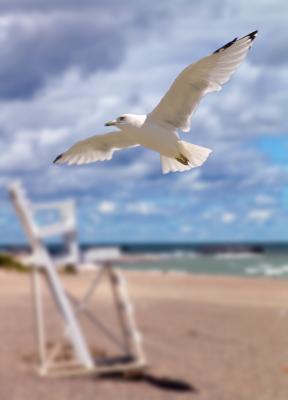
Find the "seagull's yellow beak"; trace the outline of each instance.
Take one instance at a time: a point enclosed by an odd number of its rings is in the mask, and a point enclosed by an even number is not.
[[[109,122],[105,123],[105,126],[112,126],[116,125],[117,121],[118,120],[110,120],[112,121],[107,121]]]

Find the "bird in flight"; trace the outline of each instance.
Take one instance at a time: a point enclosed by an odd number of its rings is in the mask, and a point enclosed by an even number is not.
[[[62,164],[84,164],[111,159],[115,151],[140,145],[160,153],[161,164],[163,173],[185,171],[202,165],[211,153],[210,149],[181,140],[178,130],[189,133],[192,115],[203,96],[210,92],[221,90],[222,85],[226,83],[245,58],[257,34],[257,30],[239,39],[236,38],[218,49],[213,53],[188,66],[180,73],[167,92],[153,111],[146,115],[125,114],[105,124],[105,126],[115,126],[117,130],[104,134],[90,137],[77,143],[56,158],[53,163]]]

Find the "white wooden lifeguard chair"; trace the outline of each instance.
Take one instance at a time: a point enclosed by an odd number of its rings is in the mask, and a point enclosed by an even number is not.
[[[124,279],[119,270],[114,269],[113,265],[122,260],[118,252],[101,250],[97,262],[96,274],[82,300],[77,300],[65,291],[57,268],[58,264],[73,264],[79,267],[81,260],[81,256],[77,242],[74,206],[73,201],[54,202],[41,204],[31,203],[27,197],[21,183],[17,181],[10,184],[8,188],[11,199],[31,247],[32,253],[29,263],[33,269],[32,290],[35,307],[36,323],[36,334],[38,343],[39,371],[41,375],[75,375],[83,372],[104,373],[118,372],[135,373],[141,372],[146,364],[140,335],[136,328],[132,306],[128,298]],[[100,319],[88,309],[88,304],[95,290],[103,280],[106,275],[111,286],[113,299],[121,333],[120,337]],[[121,352],[118,356],[112,358],[107,356],[94,357],[86,339],[83,329],[80,325],[79,314],[87,316],[94,326],[102,331],[108,339],[118,346]],[[47,333],[43,304],[42,281],[41,277],[45,277],[53,301],[64,324],[64,333],[60,341],[49,348],[46,341]],[[67,250],[67,256],[54,260],[42,239],[56,235],[63,237]],[[59,222],[40,227],[36,219],[36,211],[58,209],[61,217]],[[71,359],[62,361],[59,355],[63,349],[63,336],[67,350],[67,341],[71,352]]]

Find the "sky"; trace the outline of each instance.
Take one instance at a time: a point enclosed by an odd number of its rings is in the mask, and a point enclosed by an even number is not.
[[[21,179],[31,198],[36,201],[75,198],[80,241],[94,243],[155,242],[288,241],[288,121],[287,117],[288,91],[288,3],[284,0],[207,0],[203,1],[179,0],[142,1],[90,0],[0,0],[0,243],[23,243],[25,239],[8,198],[6,187],[12,180]],[[220,92],[207,95],[194,115],[190,132],[181,134],[182,139],[214,149],[213,153],[202,167],[187,172],[162,175],[158,154],[146,149],[137,148],[115,153],[111,161],[71,167],[51,164],[54,158],[77,141],[94,134],[109,132],[104,123],[124,113],[147,113],[153,109],[181,70],[196,60],[207,55],[234,38],[243,36],[256,29],[260,32],[245,62]]]

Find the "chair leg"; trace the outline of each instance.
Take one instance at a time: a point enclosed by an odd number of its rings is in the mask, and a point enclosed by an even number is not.
[[[46,359],[46,345],[45,330],[44,323],[45,325],[43,309],[42,289],[42,285],[40,273],[39,269],[37,267],[33,267],[32,272],[32,287],[34,307],[35,318],[36,332],[36,336],[38,352],[38,356],[41,369],[45,369]]]
[[[125,283],[126,283],[123,276],[119,270],[115,270],[111,264],[112,263],[107,263],[106,266],[109,278],[111,283],[114,300],[119,320],[126,346],[127,355],[135,358],[141,362],[145,362],[145,359],[140,334],[137,329],[133,313],[133,308],[131,303],[128,297],[127,289]]]
[[[71,304],[66,294],[63,286],[59,276],[54,266],[49,257],[48,258],[46,254],[45,273],[46,279],[52,295],[57,306],[60,314],[67,328],[67,333],[72,346],[74,350],[75,355],[80,364],[81,364],[87,368],[93,368],[94,362],[87,345],[86,339],[83,335],[81,328],[77,320],[75,313]],[[45,254],[43,254],[43,260],[45,260]]]

